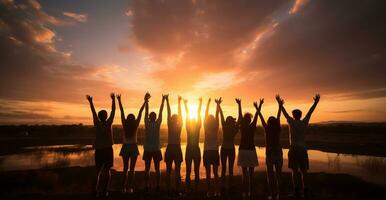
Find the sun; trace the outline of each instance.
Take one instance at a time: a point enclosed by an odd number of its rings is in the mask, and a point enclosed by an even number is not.
[[[195,104],[192,103],[188,105],[189,111],[189,118],[192,119],[196,120],[198,116],[197,113],[198,106],[199,105]]]

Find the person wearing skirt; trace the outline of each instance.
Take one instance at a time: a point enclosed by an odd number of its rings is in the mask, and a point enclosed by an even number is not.
[[[121,113],[121,117],[122,125],[124,130],[123,139],[122,137],[123,143],[119,154],[122,158],[123,162],[123,173],[124,175],[122,192],[124,193],[128,192],[133,193],[134,190],[132,181],[134,177],[134,173],[137,157],[139,154],[137,143],[137,131],[141,118],[144,107],[150,96],[147,92],[144,98],[144,102],[140,109],[136,120],[134,114],[129,114],[126,119],[125,116],[124,111],[121,100],[121,95],[117,95],[118,100]],[[128,177],[128,170],[130,164],[130,171]]]
[[[239,149],[238,160],[237,165],[242,168],[243,178],[242,176],[243,184],[243,188],[245,189],[243,192],[243,197],[248,196],[249,198],[252,194],[252,189],[254,186],[253,179],[254,181],[254,167],[258,166],[258,159],[255,147],[254,140],[254,135],[256,131],[256,127],[258,115],[259,110],[260,112],[261,103],[259,107],[255,101],[254,106],[257,109],[252,122],[252,114],[246,113],[243,117],[242,112],[241,103],[241,99],[235,99],[238,105],[239,115],[238,121],[240,128],[241,135],[241,139]]]

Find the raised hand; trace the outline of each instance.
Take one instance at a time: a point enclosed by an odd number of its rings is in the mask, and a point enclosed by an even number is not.
[[[92,98],[93,100],[92,96],[88,95],[86,95],[86,99],[90,102],[92,102]]]
[[[211,98],[209,98],[208,101],[209,104],[211,102]]]
[[[199,99],[199,102],[202,102],[203,98],[202,100],[202,97],[199,97],[198,101]]]
[[[264,102],[264,98],[260,98],[259,102],[259,106],[261,106]]]
[[[187,99],[183,99],[184,103],[187,104],[188,102],[188,100]]]
[[[117,94],[116,96],[119,102],[120,100],[121,102],[121,94]]]
[[[217,99],[215,99],[215,103],[219,105],[220,104],[222,103],[222,98],[221,97]]]
[[[178,96],[178,101],[181,101],[182,99],[182,97],[180,96]]]
[[[277,94],[276,97],[275,97],[279,105],[283,105],[284,104],[284,100],[280,97],[281,96]]]
[[[151,98],[151,96],[149,92],[147,92],[144,97],[144,100],[147,101]]]
[[[168,100],[168,98],[169,94],[162,94],[162,98],[166,100]]]
[[[253,104],[257,111],[259,109],[258,104],[259,103],[255,102]]]
[[[115,94],[113,93],[110,94],[111,99],[115,100],[113,99],[115,99]]]
[[[316,94],[314,98],[313,98],[315,103],[318,103],[320,99],[320,94]]]
[[[241,104],[241,99],[240,98],[236,98],[235,100],[237,104]]]

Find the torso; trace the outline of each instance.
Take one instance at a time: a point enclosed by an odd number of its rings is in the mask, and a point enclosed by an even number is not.
[[[147,121],[147,123],[145,123],[145,135],[144,150],[147,151],[156,151],[160,150],[160,124],[158,121],[150,122],[152,121]]]
[[[95,124],[94,125],[94,126],[96,130],[96,137],[94,145],[95,150],[96,149],[107,148],[112,146],[113,144],[112,129],[112,125],[107,122],[100,122],[100,121]]]
[[[242,125],[240,129],[241,129],[241,139],[239,148],[242,150],[255,150],[254,137],[254,135],[256,128],[254,125]]]
[[[238,131],[238,127],[236,126],[224,126],[222,132],[223,130],[223,135],[222,148],[231,149],[233,149],[235,145],[234,142],[235,135],[236,135]]]
[[[289,138],[290,146],[294,146],[305,147],[305,132],[308,125],[307,123],[301,120],[297,120],[292,119],[288,120],[289,128]]]

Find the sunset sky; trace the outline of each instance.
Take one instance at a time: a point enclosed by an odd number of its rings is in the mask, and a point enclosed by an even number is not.
[[[279,92],[285,100],[288,111],[299,107],[305,113],[313,101],[312,97],[317,93],[321,93],[321,101],[311,121],[315,122],[332,121],[386,121],[386,0],[298,0],[294,1],[274,0],[269,1],[249,0],[234,1],[226,0],[150,0],[144,1],[114,0],[110,1],[98,0],[0,0],[0,124],[30,124],[93,123],[85,95],[92,94],[97,109],[110,109],[110,92],[121,93],[126,112],[137,113],[147,90],[153,95],[150,101],[151,110],[158,111],[162,93],[169,93],[173,111],[176,112],[177,95],[187,98],[194,109],[198,97],[203,96],[205,105],[208,98],[223,97],[225,115],[236,116],[237,108],[233,98],[241,97],[245,111],[254,112],[252,103],[260,98],[266,98],[262,113],[268,116],[276,113],[277,106],[273,96]],[[114,122],[120,124],[119,108]],[[216,110],[212,102],[211,113]]]

